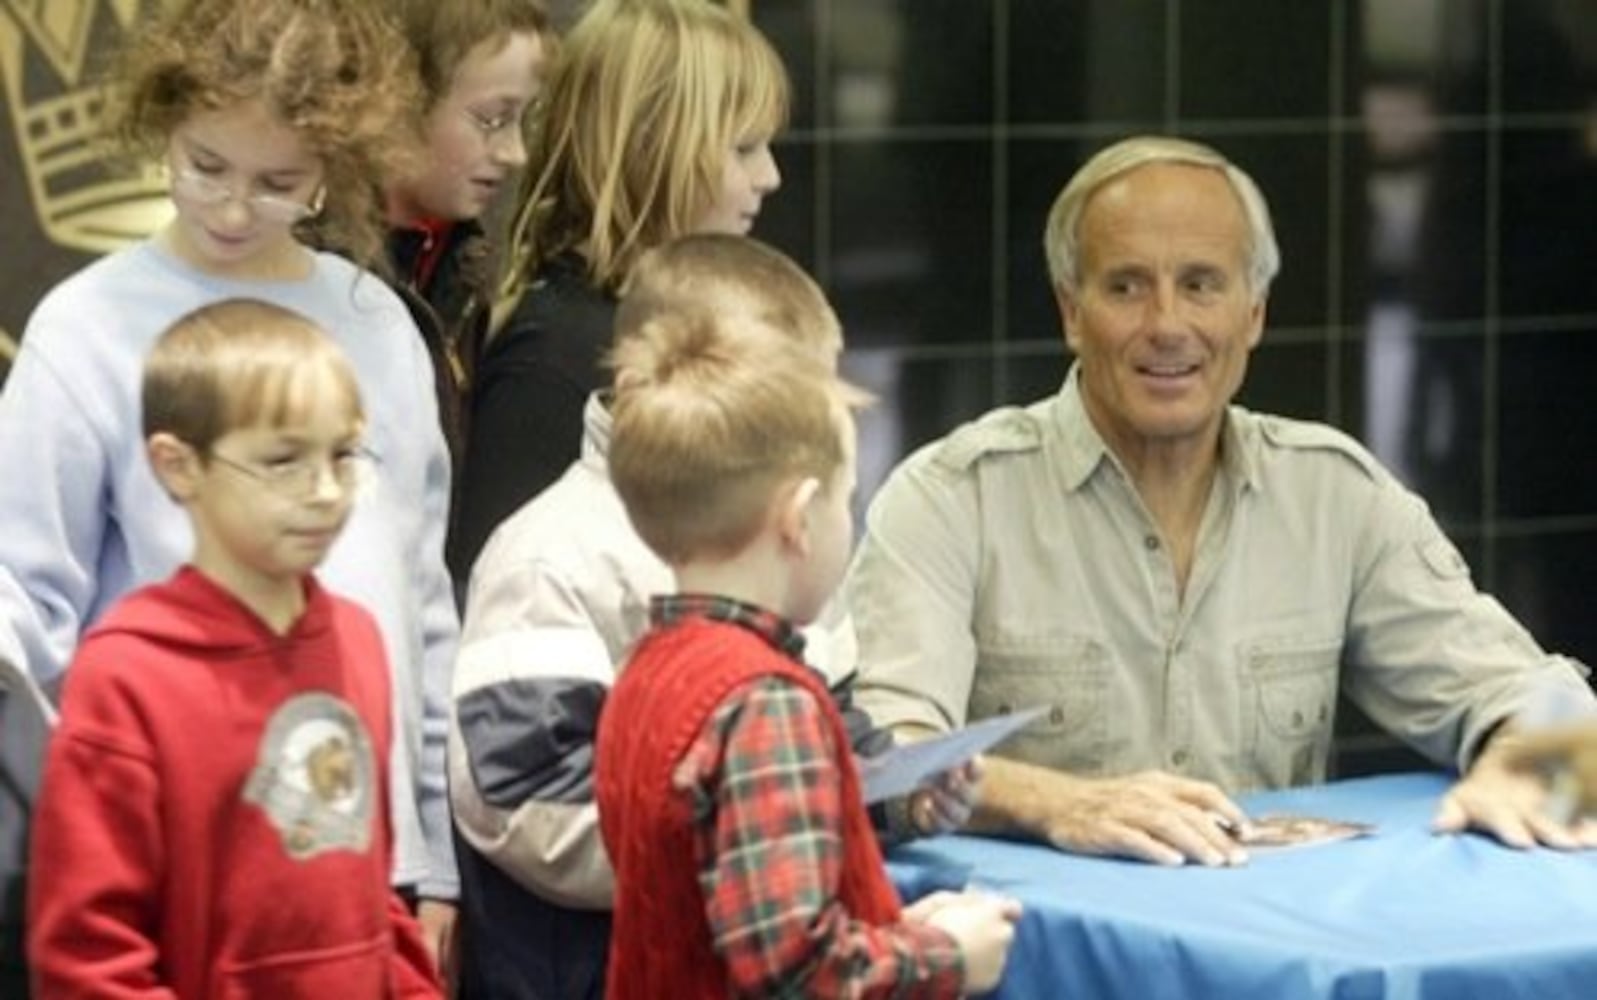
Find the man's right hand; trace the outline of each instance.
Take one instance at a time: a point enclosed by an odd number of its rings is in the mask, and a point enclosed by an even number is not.
[[[1061,850],[1085,854],[1128,857],[1163,865],[1194,863],[1210,866],[1240,865],[1248,858],[1227,830],[1246,823],[1245,813],[1215,785],[1152,770],[1115,778],[1084,778],[991,756],[986,761],[981,802],[973,829],[1016,829],[1039,837]]]

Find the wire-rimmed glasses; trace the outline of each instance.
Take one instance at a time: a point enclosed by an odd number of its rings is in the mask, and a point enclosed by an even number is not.
[[[319,188],[309,203],[281,196],[264,193],[237,194],[231,184],[205,174],[189,165],[172,168],[172,186],[175,193],[197,204],[209,207],[220,205],[235,199],[245,203],[259,218],[280,224],[293,224],[319,214],[322,206],[323,190]]]
[[[495,112],[486,112],[468,107],[460,109],[464,115],[476,129],[487,144],[507,136],[521,138],[526,129],[527,118],[532,109],[532,104],[528,107],[518,112],[503,110]]]
[[[373,481],[378,460],[376,455],[364,447],[337,450],[329,457],[302,457],[259,463],[241,461],[212,450],[208,456],[226,467],[254,479],[282,498],[292,500],[307,500],[314,496],[321,484],[323,475],[328,473],[343,492],[359,493]]]

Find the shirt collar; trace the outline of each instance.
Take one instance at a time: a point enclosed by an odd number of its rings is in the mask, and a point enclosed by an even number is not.
[[[584,434],[582,445],[582,457],[584,462],[596,461],[603,463],[607,459],[613,419],[609,411],[608,404],[610,394],[607,389],[590,393],[585,403],[583,412]]]
[[[1118,463],[1087,414],[1080,390],[1080,363],[1075,361],[1071,366],[1054,406],[1056,428],[1061,445],[1060,467],[1066,489],[1073,492],[1082,486],[1103,463]],[[1221,430],[1221,471],[1229,482],[1248,489],[1258,489],[1258,454],[1261,444],[1257,424],[1245,411],[1233,406],[1228,408]]]
[[[704,594],[678,593],[651,597],[650,620],[656,626],[670,626],[692,618],[702,618],[736,625],[756,634],[780,652],[802,665],[805,637],[786,619],[768,610],[725,596]]]
[[[423,217],[395,227],[390,243],[394,261],[402,279],[409,282],[413,288],[421,290],[429,287],[439,264],[449,246],[456,225],[452,220],[429,217]]]

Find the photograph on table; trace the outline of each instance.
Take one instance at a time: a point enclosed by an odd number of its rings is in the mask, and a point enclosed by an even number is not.
[[[1282,848],[1326,843],[1373,835],[1377,830],[1373,824],[1306,815],[1274,814],[1253,818],[1232,834],[1239,843],[1250,848]]]

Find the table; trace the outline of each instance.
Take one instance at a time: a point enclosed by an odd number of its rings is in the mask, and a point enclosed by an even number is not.
[[[1403,773],[1246,797],[1240,801],[1249,814],[1302,813],[1378,824],[1375,836],[1327,844],[1252,852],[1250,864],[1235,869],[1164,868],[1135,862],[1067,855],[1035,844],[949,835],[900,847],[889,854],[889,870],[906,899],[969,882],[1020,898],[1025,908],[998,998],[1294,1000],[1299,997],[1350,1000],[1587,1000],[1597,999],[1597,852],[1515,851],[1481,835],[1437,836],[1427,827],[1449,777]]]

